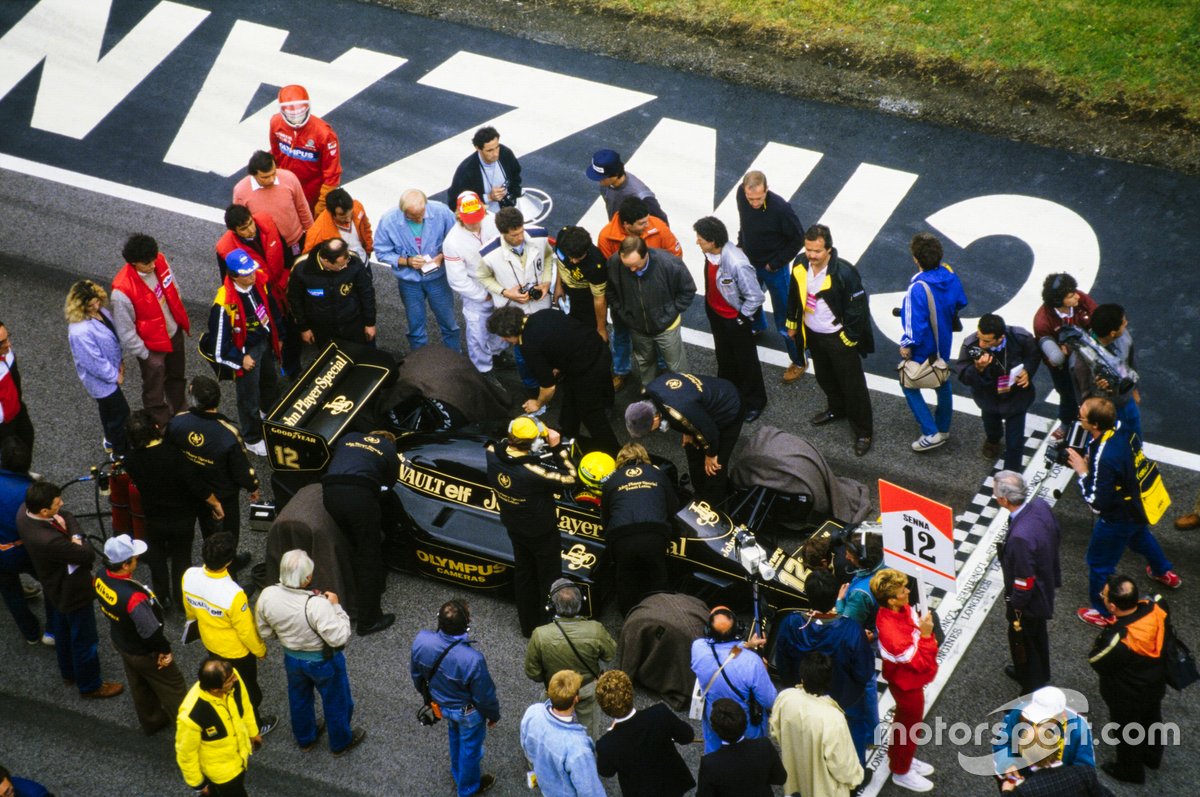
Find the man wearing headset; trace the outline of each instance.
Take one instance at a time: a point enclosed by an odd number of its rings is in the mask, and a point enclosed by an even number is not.
[[[562,670],[573,670],[583,678],[575,710],[577,721],[586,727],[593,740],[600,736],[600,724],[595,699],[595,682],[602,669],[601,660],[612,661],[616,653],[616,642],[601,623],[578,616],[582,606],[582,592],[576,583],[561,577],[552,584],[547,603],[547,612],[554,616],[551,621],[535,629],[528,644],[525,660],[525,673],[530,679],[547,684],[554,674]]]
[[[722,741],[710,724],[711,707],[719,698],[731,698],[747,713],[748,721],[744,738],[749,739],[767,736],[769,715],[777,693],[770,679],[766,665],[759,653],[767,639],[753,634],[743,642],[743,632],[732,609],[718,605],[710,611],[706,636],[693,642],[691,650],[691,666],[706,701],[702,724],[706,755],[720,748]]]
[[[432,700],[446,723],[450,748],[451,772],[459,797],[481,794],[491,788],[496,779],[492,773],[480,774],[486,732],[500,721],[500,709],[495,687],[483,654],[476,650],[469,638],[470,616],[467,602],[455,599],[442,604],[437,616],[437,631],[421,630],[414,640],[411,652],[411,677],[418,692]]]

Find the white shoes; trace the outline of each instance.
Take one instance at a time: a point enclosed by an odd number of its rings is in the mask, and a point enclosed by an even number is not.
[[[267,450],[265,441],[261,440],[256,443],[250,444],[246,444],[246,450],[260,457],[267,457]]]
[[[911,762],[909,773],[915,772],[918,776],[927,777],[936,771],[933,765],[915,758],[915,756]]]
[[[902,788],[917,792],[928,792],[933,790],[934,784],[926,778],[918,774],[914,762],[914,766],[910,768],[909,772],[903,775],[893,774],[891,779],[894,784]]]
[[[939,447],[949,440],[950,436],[948,432],[938,432],[932,435],[924,435],[916,440],[911,445],[912,450],[919,452],[927,451]]]

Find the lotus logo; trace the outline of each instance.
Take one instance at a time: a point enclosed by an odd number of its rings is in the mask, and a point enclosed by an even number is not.
[[[506,489],[510,487],[512,483],[511,477],[506,474],[502,473],[498,475],[497,480],[501,487]]]
[[[193,432],[188,433],[187,438],[188,444],[196,448],[203,446],[205,439],[202,433],[193,431]]]
[[[667,380],[666,387],[672,390],[679,389],[682,385],[682,380],[675,378]]]
[[[630,468],[625,471],[626,475],[631,478],[636,478],[640,476],[643,472],[641,467],[635,466]]]
[[[581,544],[575,544],[570,550],[561,553],[562,559],[566,561],[570,570],[578,570],[582,568],[586,568],[590,569],[596,562],[596,556],[586,550],[585,546]]]
[[[323,409],[329,410],[331,415],[337,415],[347,413],[354,408],[355,403],[347,398],[343,395],[339,395],[331,401],[324,404]]]

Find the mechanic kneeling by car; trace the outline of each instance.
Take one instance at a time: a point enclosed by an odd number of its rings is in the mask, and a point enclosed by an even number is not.
[[[373,431],[368,434],[353,432],[342,436],[334,446],[328,470],[321,480],[324,507],[354,548],[352,567],[357,587],[356,597],[357,633],[362,636],[384,630],[394,622],[395,614],[383,614],[380,604],[386,577],[383,561],[382,539],[393,534],[397,512],[393,509],[396,498],[392,488],[398,479],[399,461],[394,435],[385,431]]]
[[[554,581],[562,576],[562,555],[555,503],[555,493],[576,481],[575,470],[566,447],[558,448],[562,435],[528,416],[519,416],[510,423],[506,440],[486,444],[488,481],[498,499],[500,516],[512,543],[514,562],[513,580],[518,614],[522,635],[530,637],[534,629],[546,621],[544,601]]]

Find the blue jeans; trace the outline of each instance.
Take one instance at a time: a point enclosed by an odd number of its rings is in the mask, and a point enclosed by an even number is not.
[[[451,708],[441,707],[442,714],[447,726],[452,777],[454,779],[459,797],[467,797],[477,792],[480,786],[481,770],[481,763],[484,753],[484,742],[486,735],[486,720],[477,709]]]
[[[865,765],[867,749],[874,741],[875,730],[879,723],[877,681],[873,672],[863,694],[857,702],[845,709],[845,714],[855,748],[861,764]]]
[[[775,328],[784,341],[791,363],[799,365],[804,364],[796,345],[795,340],[788,335],[786,324],[786,312],[791,274],[790,269],[784,267],[772,272],[763,267],[755,266],[755,270],[759,284],[770,297],[773,310],[772,314]],[[756,316],[753,329],[756,333],[764,331],[768,328],[765,307]]]
[[[1026,413],[1022,412],[1006,418],[995,412],[982,411],[981,415],[987,441],[998,442],[1003,438],[1005,447],[1003,465],[1004,469],[1020,473],[1022,469]]]
[[[332,659],[316,661],[297,658],[285,653],[284,661],[287,678],[291,724],[295,739],[300,746],[312,745],[317,736],[315,713],[314,688],[321,696],[330,749],[335,752],[344,749],[351,741],[351,722],[354,706],[343,652],[338,652]]]
[[[611,340],[613,359],[613,374],[619,376],[628,376],[632,370],[632,342],[629,330],[625,323],[613,312],[612,319],[612,327]]]
[[[920,427],[922,435],[929,436],[939,432],[947,433],[951,424],[953,409],[953,392],[950,380],[935,390],[937,399],[936,416],[930,411],[923,397],[921,390],[915,388],[901,387],[909,407]]]
[[[540,384],[529,369],[524,357],[521,345],[514,345],[512,349],[518,375],[524,387],[535,391],[539,389]]]
[[[55,646],[60,673],[64,679],[74,680],[80,693],[84,694],[98,689],[103,685],[97,649],[98,639],[93,606],[90,602],[84,606],[69,612],[61,612],[55,607],[47,604],[48,624],[55,638]]]
[[[418,281],[409,281],[397,278],[397,283],[408,321],[408,337],[410,349],[414,350],[428,344],[426,300],[433,311],[439,327],[443,344],[454,351],[462,353],[459,338],[460,331],[454,312],[454,295],[443,268],[425,275]]]
[[[19,556],[8,557],[4,554],[0,554],[0,597],[7,607],[17,625],[22,637],[28,641],[36,641],[40,639],[42,631],[37,619],[29,607],[20,578],[21,571],[33,574],[33,569],[22,547],[18,548]],[[48,601],[46,602],[47,614],[50,610]],[[5,561],[9,557],[14,561]]]
[[[1114,572],[1126,548],[1142,555],[1150,566],[1152,574],[1160,576],[1173,569],[1171,562],[1167,559],[1159,544],[1146,523],[1111,521],[1100,518],[1095,522],[1085,558],[1089,568],[1089,595],[1092,608],[1105,615],[1109,614],[1099,595],[1107,580]]]

